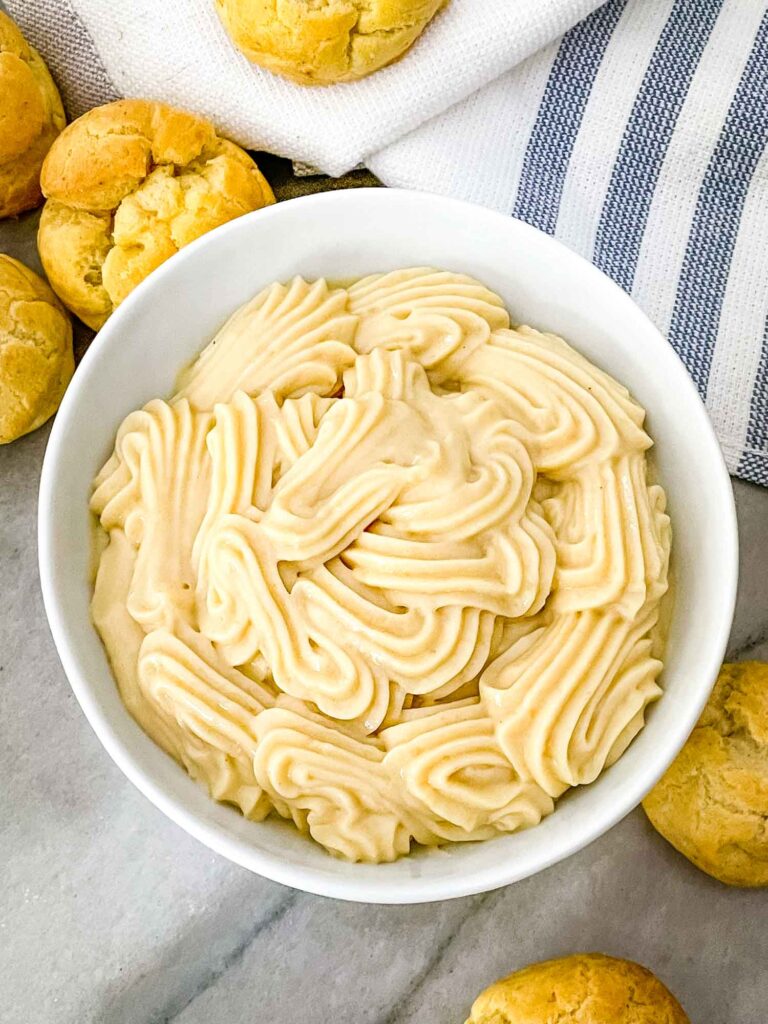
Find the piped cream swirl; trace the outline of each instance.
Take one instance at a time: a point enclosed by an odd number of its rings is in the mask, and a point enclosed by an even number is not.
[[[566,788],[590,782],[621,754],[643,724],[645,707],[659,696],[656,628],[666,584],[671,535],[662,488],[649,482],[644,413],[625,389],[558,338],[523,327],[512,329],[503,301],[477,281],[451,272],[414,268],[369,276],[346,288],[301,280],[271,285],[236,313],[181,378],[178,394],[129,415],[119,430],[113,454],[95,481],[91,506],[108,538],[96,578],[93,612],[126,705],[145,730],[213,794],[258,820],[274,809],[338,856],[365,861],[393,860],[418,844],[477,840],[538,823]]]

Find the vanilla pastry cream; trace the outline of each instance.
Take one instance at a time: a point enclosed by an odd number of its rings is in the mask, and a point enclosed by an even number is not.
[[[514,328],[499,296],[461,274],[416,268],[369,276],[345,288],[300,279],[270,285],[235,314],[187,371],[171,401],[156,399],[124,419],[111,457],[95,480],[91,506],[109,540],[99,559],[92,610],[126,706],[147,733],[220,799],[258,821],[274,810],[335,854],[356,861],[391,861],[420,845],[483,839],[538,823],[567,788],[590,783],[620,756],[643,725],[645,708],[660,695],[654,640],[667,578],[671,531],[662,488],[649,482],[644,412],[623,387],[559,339],[528,327]]]

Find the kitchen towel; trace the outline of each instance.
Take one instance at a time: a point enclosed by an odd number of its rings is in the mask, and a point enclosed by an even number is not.
[[[300,88],[251,66],[230,44],[214,13],[213,0],[138,0],[118,5],[111,0],[5,0],[8,9],[47,57],[73,114],[117,94],[153,96],[207,113],[238,142],[312,162],[335,174],[362,160],[386,183],[463,197],[519,217],[554,235],[598,265],[628,290],[677,349],[706,402],[732,473],[768,486],[768,5],[765,0],[610,0],[600,7],[592,0],[452,0],[404,60],[361,83],[325,89]]]
[[[610,0],[555,43],[422,128],[367,159],[368,166],[387,184],[426,189],[472,200],[516,216],[552,234],[596,264],[630,293],[676,348],[706,403],[732,474],[768,486],[768,6],[764,0]]]
[[[596,7],[600,0],[450,0],[402,60],[359,82],[327,87],[302,87],[254,66],[235,48],[220,21],[211,0],[6,0],[5,5],[30,40],[44,55],[60,87],[70,116],[120,95],[146,97],[185,107],[212,118],[223,133],[252,149],[264,149],[307,162],[334,176],[349,170],[371,153],[460,101],[554,39]]]

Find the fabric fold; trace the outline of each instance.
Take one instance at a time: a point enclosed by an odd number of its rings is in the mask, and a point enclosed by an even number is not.
[[[359,164],[367,156],[459,102],[553,40],[598,6],[596,0],[450,0],[402,60],[359,82],[321,88],[296,85],[253,65],[236,49],[220,22],[212,0],[134,0],[128,5],[105,4],[105,0],[5,0],[10,14],[51,63],[74,115],[117,94],[157,99],[187,108],[215,120],[218,129],[249,149],[264,149],[313,164],[325,172],[336,176]]]

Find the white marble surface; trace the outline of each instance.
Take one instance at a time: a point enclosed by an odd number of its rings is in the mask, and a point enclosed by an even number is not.
[[[585,851],[533,878],[488,895],[419,907],[365,907],[298,894],[254,876],[214,855],[168,821],[131,786],[103,751],[74,700],[53,647],[42,607],[36,564],[36,498],[39,472],[47,435],[47,428],[0,450],[0,583],[0,1020],[5,1024],[261,1024],[461,1024],[476,992],[496,977],[535,960],[584,949],[633,958],[653,968],[681,999],[694,1024],[766,1024],[768,1014],[768,891],[732,891],[701,874],[655,834],[639,809]],[[768,491],[736,482],[742,549],[742,580],[730,656],[768,658]],[[0,226],[0,249],[34,263],[33,218]]]

